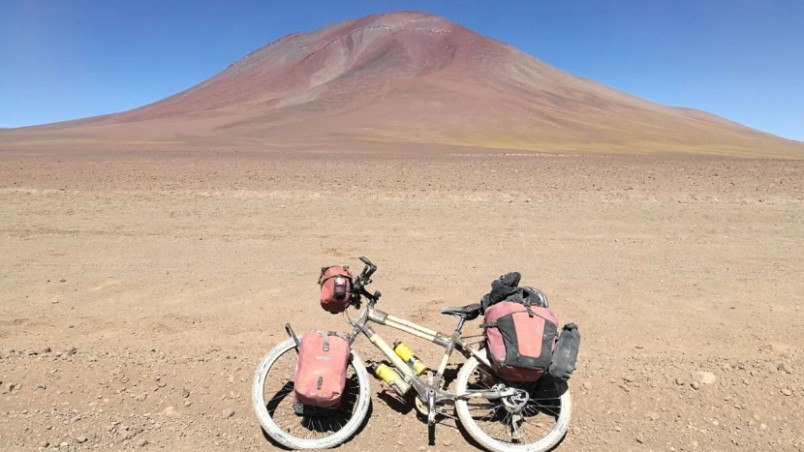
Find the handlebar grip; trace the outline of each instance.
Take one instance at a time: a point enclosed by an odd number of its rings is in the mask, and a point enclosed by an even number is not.
[[[365,277],[369,277],[377,270],[377,266],[370,261],[369,259],[364,256],[360,256],[359,258],[366,266],[361,274]]]

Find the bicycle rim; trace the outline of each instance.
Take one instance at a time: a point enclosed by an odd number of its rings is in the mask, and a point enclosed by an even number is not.
[[[293,340],[289,339],[274,347],[263,359],[257,369],[252,390],[252,401],[259,421],[266,433],[276,442],[292,449],[322,449],[334,447],[348,440],[358,429],[366,417],[370,401],[368,375],[358,356],[353,352],[347,375],[346,386],[339,407],[327,409],[298,405],[293,394],[293,382],[297,357]]]
[[[539,452],[551,449],[564,437],[571,417],[571,397],[568,390],[559,396],[555,390],[543,389],[539,391],[530,391],[528,403],[518,412],[513,413],[506,409],[502,401],[479,398],[456,401],[456,413],[467,432],[482,446],[490,450]],[[475,358],[470,358],[464,365],[458,375],[456,389],[458,394],[474,390],[487,390],[503,381],[484,369]]]

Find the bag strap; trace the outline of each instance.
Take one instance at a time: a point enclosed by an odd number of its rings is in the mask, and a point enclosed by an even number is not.
[[[513,316],[514,314],[518,314],[522,313],[527,312],[531,318],[535,316],[540,318],[548,322],[553,323],[552,321],[544,316],[540,315],[537,313],[532,311],[528,305],[527,307],[527,311],[523,311],[511,312],[505,316]],[[497,327],[497,322],[490,322],[488,323],[482,323],[479,327],[484,329],[493,328]]]
[[[349,279],[341,275],[336,275],[334,281],[334,285],[333,296],[337,299],[345,299],[348,292],[348,288],[350,284]]]
[[[339,276],[345,278],[351,282],[352,280],[352,276],[348,271],[348,267],[343,267],[345,274],[338,273],[330,275],[324,279],[324,275],[327,269],[332,267],[322,268],[322,272],[319,278],[318,283],[319,285],[323,285],[328,280]]]
[[[329,337],[335,337],[339,338],[348,343],[351,348],[351,343],[344,333],[328,330],[316,330],[317,333],[322,335],[323,339],[322,349],[324,352],[328,352],[330,348],[330,344]]]
[[[322,350],[324,352],[328,352],[330,348],[329,338],[330,332],[322,332],[323,339]]]
[[[351,279],[348,275],[337,274],[333,274],[325,278],[324,279],[322,274],[322,276],[319,280],[319,285],[322,285],[329,280],[336,277],[340,277],[344,278],[348,280],[352,280]]]
[[[532,318],[534,317],[534,314],[531,308],[531,304],[529,299],[525,300],[522,303],[525,307],[529,317]]]

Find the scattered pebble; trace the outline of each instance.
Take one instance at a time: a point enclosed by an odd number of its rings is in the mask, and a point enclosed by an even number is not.
[[[789,364],[786,363],[782,363],[777,366],[777,369],[779,372],[783,372],[787,374],[793,374],[794,370],[793,369]]]
[[[697,382],[701,384],[710,385],[714,383],[717,379],[713,373],[704,371],[697,371],[692,373],[691,377],[693,382]]]
[[[787,388],[783,388],[781,391],[782,394],[786,396],[791,396],[793,393],[791,389]]]
[[[223,411],[223,415],[224,419],[228,419],[234,416],[235,415],[235,411],[231,409],[228,409]]]

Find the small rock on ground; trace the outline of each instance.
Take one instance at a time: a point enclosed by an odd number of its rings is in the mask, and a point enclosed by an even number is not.
[[[710,385],[714,383],[717,379],[713,373],[704,371],[697,371],[692,373],[691,377],[693,382],[698,382],[699,384]]]

